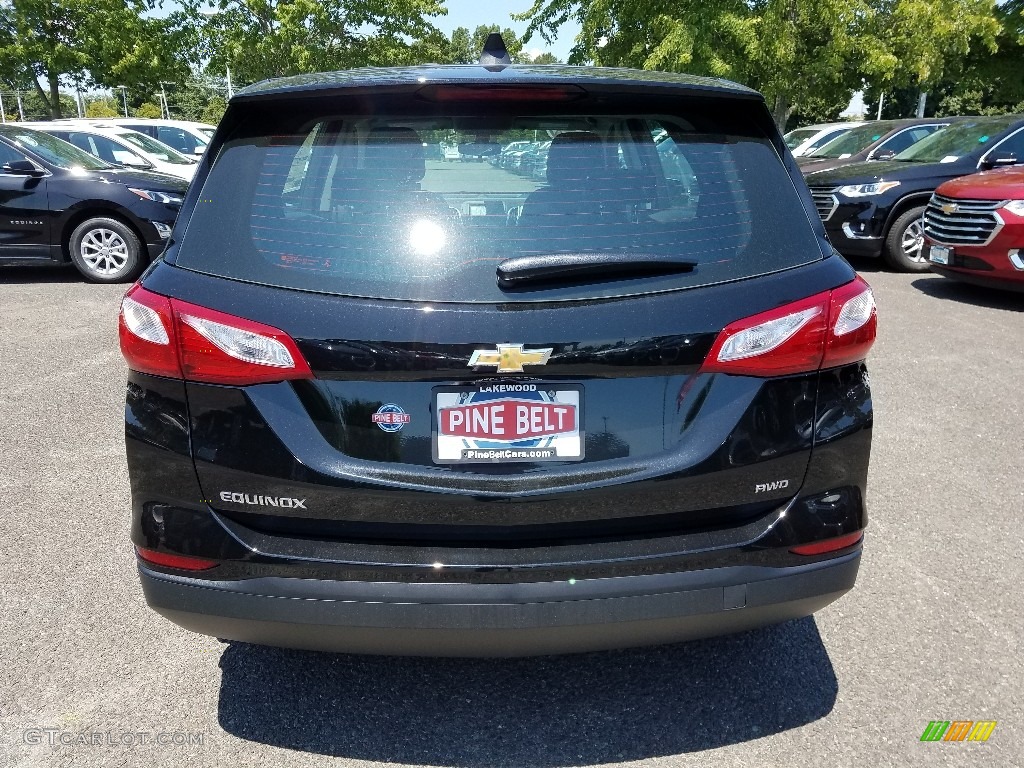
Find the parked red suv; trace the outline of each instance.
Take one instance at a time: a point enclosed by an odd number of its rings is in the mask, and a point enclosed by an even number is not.
[[[924,229],[930,269],[951,278],[999,288],[1024,291],[1024,167],[1016,166],[969,175],[949,181],[939,186],[929,202],[924,215]]]

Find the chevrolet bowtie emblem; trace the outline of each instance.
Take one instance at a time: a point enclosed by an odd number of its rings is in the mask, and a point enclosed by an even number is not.
[[[946,215],[951,214],[956,212],[959,208],[958,204],[952,203],[946,203],[941,205],[941,209]]]
[[[515,372],[523,372],[523,365],[543,365],[547,363],[553,350],[550,348],[525,351],[522,344],[499,344],[496,349],[474,351],[468,364],[469,367],[480,366],[496,367],[498,372],[510,373]]]

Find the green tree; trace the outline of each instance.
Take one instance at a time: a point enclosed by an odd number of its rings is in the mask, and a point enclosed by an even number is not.
[[[96,85],[110,87],[125,83],[132,87],[153,86],[160,79],[169,79],[181,70],[176,45],[182,37],[177,27],[180,17],[161,19],[145,16],[159,0],[11,0],[0,5],[0,79],[10,87],[32,89],[48,108],[51,117],[61,117],[64,112],[59,93],[62,84],[81,87]]]
[[[549,52],[543,52],[535,57],[530,63],[541,65],[555,65],[563,63],[553,54]]]
[[[949,53],[961,53],[978,44],[990,44],[997,27],[992,20],[993,0],[704,0],[535,0],[533,7],[519,17],[530,22],[526,37],[536,32],[550,42],[557,28],[571,17],[582,27],[569,62],[629,66],[731,78],[763,91],[781,128],[795,109],[812,112],[816,106],[845,102],[864,80],[925,86],[956,66],[955,62],[940,60]]]
[[[946,66],[940,78],[929,83],[925,116],[969,115],[1014,113],[1024,111],[1024,33],[1024,0],[1015,0],[997,7],[994,15],[1001,29],[995,38],[996,51],[992,52],[986,45],[976,45],[952,68]],[[885,92],[882,115],[885,119],[915,115],[921,86],[917,83],[887,88],[884,83],[872,82],[866,90],[865,101],[876,110],[880,92]]]
[[[122,113],[115,100],[105,99],[94,99],[87,102],[85,106],[85,116],[91,118],[112,118],[121,117]]]
[[[162,117],[161,107],[154,103],[146,101],[142,103],[140,106],[132,110],[132,116],[139,118],[158,119]]]
[[[248,83],[272,77],[373,65],[386,66],[409,63],[430,50],[432,46],[410,41],[433,41],[435,46],[442,37],[428,19],[446,13],[441,0],[254,0],[216,0],[217,11],[199,26],[195,59],[208,61],[207,72],[222,74],[229,68],[238,83]],[[199,0],[190,0],[185,12],[193,17],[201,12]]]
[[[226,111],[227,105],[223,98],[218,95],[213,97],[207,104],[204,109],[195,119],[199,121],[213,125],[217,125]]]
[[[457,27],[453,32],[443,59],[438,63],[465,64],[473,64],[478,62],[486,40],[489,35],[497,32],[501,34],[511,58],[514,63],[526,63],[530,61],[529,56],[523,50],[523,44],[516,33],[510,28],[503,29],[496,25],[480,25],[471,33],[467,27]]]

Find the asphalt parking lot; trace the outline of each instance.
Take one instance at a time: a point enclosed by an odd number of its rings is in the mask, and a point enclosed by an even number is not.
[[[1024,531],[1024,397],[1024,297],[960,286],[933,275],[895,275],[861,263],[880,305],[880,336],[870,359],[876,418],[869,492],[871,520],[857,589],[813,618],[737,636],[659,648],[540,659],[466,661],[339,656],[226,644],[180,630],[144,607],[128,536],[129,494],[123,451],[124,366],[117,347],[115,316],[123,286],[86,285],[71,271],[0,270],[0,633],[0,766],[272,766],[408,764],[457,767],[634,765],[807,766],[839,765],[1020,766],[1024,752]],[[921,743],[920,735],[930,720],[997,720],[987,743]]]

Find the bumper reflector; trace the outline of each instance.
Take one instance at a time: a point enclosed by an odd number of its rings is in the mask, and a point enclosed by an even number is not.
[[[797,546],[790,549],[792,553],[803,555],[819,555],[847,548],[861,541],[863,537],[863,531],[856,531],[856,532],[838,537],[823,540],[804,545]]]
[[[196,571],[204,570],[214,567],[218,563],[209,560],[186,556],[160,552],[136,546],[136,553],[139,558],[149,563],[166,567],[183,570]]]

